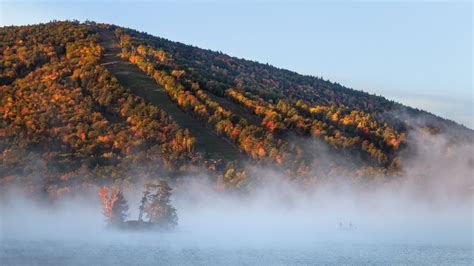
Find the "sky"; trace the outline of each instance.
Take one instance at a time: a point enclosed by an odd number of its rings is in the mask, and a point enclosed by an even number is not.
[[[461,2],[435,2],[387,1],[371,2],[349,1],[326,2],[318,1],[301,1],[297,2],[249,0],[232,1],[90,1],[13,1],[0,0],[0,26],[33,24],[53,20],[75,19],[110,23],[146,32],[158,36],[207,49],[218,50],[230,55],[269,64],[301,73],[325,78],[352,88],[383,96],[410,106],[419,108],[474,128],[474,97],[472,85],[473,3],[469,1]]]

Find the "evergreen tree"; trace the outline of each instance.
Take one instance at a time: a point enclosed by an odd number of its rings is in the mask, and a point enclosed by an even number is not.
[[[128,217],[128,208],[129,210],[128,204],[122,192],[119,191],[117,195],[117,200],[113,206],[112,211],[113,215],[112,216],[112,225],[120,225],[124,223],[126,218]]]
[[[172,206],[170,202],[170,198],[172,194],[171,189],[166,181],[161,181],[155,185],[147,185],[148,187],[154,189],[154,192],[150,192],[150,189],[145,190],[147,193],[145,197],[147,198],[145,203],[143,209],[149,219],[149,222],[154,223],[163,227],[168,228],[172,228],[176,226],[178,219],[176,209]]]
[[[142,198],[140,202],[141,203],[139,207],[139,215],[138,219],[139,221],[143,221],[143,215],[146,211],[148,201],[148,197],[150,192],[149,191],[149,185],[147,184],[145,184],[144,188],[145,188],[143,193],[144,193]]]

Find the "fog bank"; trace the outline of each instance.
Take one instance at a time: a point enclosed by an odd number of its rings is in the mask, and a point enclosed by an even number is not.
[[[414,144],[410,154],[403,158],[403,173],[396,178],[384,179],[375,186],[356,186],[340,177],[330,182],[324,182],[312,188],[302,190],[300,185],[290,181],[280,173],[265,169],[259,169],[261,177],[252,190],[245,195],[215,190],[207,176],[192,176],[174,192],[173,203],[178,211],[179,225],[175,231],[167,233],[121,232],[105,229],[105,223],[97,193],[98,188],[91,188],[78,195],[65,195],[50,206],[34,202],[13,189],[0,197],[0,229],[1,242],[16,240],[23,241],[58,240],[67,242],[106,243],[129,245],[153,245],[182,248],[191,247],[231,248],[286,248],[308,247],[320,243],[334,243],[357,244],[370,243],[393,244],[406,243],[472,246],[473,232],[473,143],[452,143],[442,136],[431,136],[412,134],[409,141]],[[130,206],[130,219],[136,219],[142,187],[138,185],[125,192]]]

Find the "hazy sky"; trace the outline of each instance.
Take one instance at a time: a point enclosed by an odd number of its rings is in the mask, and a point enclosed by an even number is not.
[[[405,104],[423,109],[474,128],[472,78],[473,6],[471,2],[352,2],[307,2],[289,3],[281,1],[148,1],[144,2],[122,1],[25,1],[18,2],[0,0],[0,25],[20,25],[66,19],[91,20],[116,24],[188,44],[224,52],[231,55],[270,64],[298,72],[322,77],[356,89],[378,94]]]

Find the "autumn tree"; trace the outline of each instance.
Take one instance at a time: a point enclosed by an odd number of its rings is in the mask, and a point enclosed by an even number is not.
[[[125,220],[127,216],[128,208],[127,202],[124,197],[122,193],[118,188],[114,186],[110,189],[104,186],[99,191],[99,198],[101,199],[103,206],[103,213],[106,218],[107,223],[110,225],[118,226],[122,224]]]
[[[144,195],[140,209],[141,213],[145,213],[148,218],[150,223],[156,224],[165,228],[171,228],[176,227],[178,219],[176,209],[172,206],[170,202],[170,198],[172,194],[171,189],[166,181],[162,180],[157,184],[146,184],[145,187]]]

